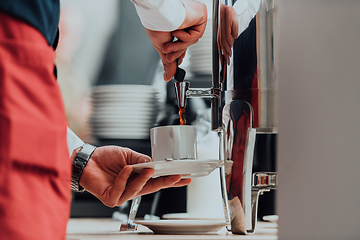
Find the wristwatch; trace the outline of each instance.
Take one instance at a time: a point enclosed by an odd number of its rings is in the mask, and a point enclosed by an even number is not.
[[[84,188],[79,185],[79,181],[82,174],[83,170],[85,167],[92,154],[96,148],[95,146],[88,144],[84,144],[79,152],[76,157],[73,163],[72,172],[71,185],[71,189],[76,192],[84,192],[85,190]]]

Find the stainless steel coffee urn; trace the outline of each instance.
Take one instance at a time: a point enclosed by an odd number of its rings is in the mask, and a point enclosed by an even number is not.
[[[189,82],[176,82],[175,87],[177,91],[178,103],[184,104],[187,98],[194,97],[211,97],[212,124],[211,129],[219,133],[219,139],[220,159],[224,160],[225,164],[220,171],[223,202],[226,221],[231,225],[231,232],[238,234],[249,234],[255,231],[257,216],[257,204],[259,195],[266,191],[277,188],[277,174],[273,172],[261,172],[253,173],[253,157],[256,134],[276,134],[277,130],[276,107],[277,83],[276,79],[274,41],[276,29],[276,7],[275,0],[250,0],[244,1],[214,0],[213,5],[212,70],[212,87],[208,89],[191,89]]]

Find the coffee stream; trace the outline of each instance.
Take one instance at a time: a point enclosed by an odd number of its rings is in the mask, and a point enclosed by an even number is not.
[[[180,124],[180,125],[184,125],[186,124],[185,115],[185,107],[179,107]]]

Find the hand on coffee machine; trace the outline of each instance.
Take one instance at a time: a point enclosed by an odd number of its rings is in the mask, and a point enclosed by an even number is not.
[[[220,4],[219,11],[219,25],[217,38],[218,44],[218,50],[222,67],[225,63],[230,65],[230,58],[232,55],[232,48],[234,44],[236,38],[238,38],[241,33],[248,28],[248,26],[251,21],[255,16],[259,9],[260,8],[261,0],[246,0],[242,1],[238,1],[232,6],[228,6],[224,4]]]
[[[230,63],[230,58],[232,55],[232,47],[236,38],[238,37],[238,16],[235,10],[232,6],[227,6],[224,4],[220,4],[219,17],[219,26],[217,38],[218,44],[218,49],[220,58],[221,63],[222,67],[224,65],[223,60],[229,65]]]
[[[202,36],[205,30],[207,19],[207,12],[206,5],[196,1],[184,0],[183,4],[186,10],[186,16],[182,24],[174,31],[155,31],[146,28],[147,33],[155,48],[159,54],[164,67],[164,80],[169,81],[175,74],[177,66],[176,59],[179,59],[179,65],[185,56],[186,51],[189,46],[197,42]]]
[[[164,188],[173,187],[179,187],[184,186],[190,183],[192,179],[181,179],[181,175],[175,175],[155,178],[151,178],[154,172],[154,169],[145,169],[139,174],[133,173],[133,168],[131,165],[140,163],[151,162],[151,158],[145,155],[136,152],[130,149],[116,146],[105,146],[95,149],[82,173],[79,183],[84,189],[91,193],[107,206],[111,207],[123,205],[128,200],[135,198],[137,196],[148,194]],[[71,158],[74,159],[80,149],[76,149],[73,153]]]

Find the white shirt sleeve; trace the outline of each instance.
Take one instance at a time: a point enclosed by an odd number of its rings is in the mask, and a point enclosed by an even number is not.
[[[233,6],[238,16],[238,36],[247,28],[251,20],[252,20],[259,10],[260,6],[261,0],[238,0]]]
[[[172,31],[177,29],[183,22],[186,16],[186,10],[182,0],[131,0],[134,4],[137,12],[144,27],[151,30],[158,31]]]
[[[84,143],[73,131],[68,128],[67,129],[67,142],[69,154],[69,158],[74,150],[79,147],[83,145],[84,145]]]

